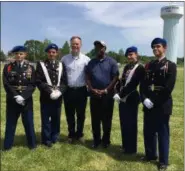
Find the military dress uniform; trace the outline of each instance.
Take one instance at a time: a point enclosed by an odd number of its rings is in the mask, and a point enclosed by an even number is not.
[[[138,90],[137,92],[137,87],[143,79],[144,77],[144,69],[143,65],[142,65],[137,62],[133,63],[130,63],[125,66],[123,72],[122,77],[116,86],[116,91],[121,99],[120,103],[119,104],[119,113],[121,130],[122,142],[122,148],[125,152],[123,153],[132,154],[137,152],[137,126],[138,110],[138,106],[140,102],[140,96]],[[135,66],[137,67],[135,70],[129,83],[126,86],[126,80],[127,80],[130,73],[134,68]]]
[[[154,60],[145,65],[145,77],[143,82],[141,85],[141,97],[143,102],[148,97],[153,103],[153,107],[149,110],[145,105],[143,109],[144,111],[144,136],[145,154],[147,160],[157,160],[157,150],[156,152],[157,144],[157,139],[158,137],[159,153],[159,161],[160,165],[168,166],[169,146],[169,136],[170,138],[169,129],[169,120],[172,113],[172,106],[173,106],[171,93],[172,93],[175,84],[176,78],[176,64],[168,60],[164,56],[164,58],[160,60]]]
[[[8,63],[10,64],[5,65],[3,72],[3,82],[6,93],[6,127],[5,132],[4,149],[7,150],[11,148],[13,144],[17,121],[21,113],[22,120],[24,127],[27,139],[28,145],[28,147],[32,149],[36,147],[36,140],[34,128],[33,117],[33,102],[32,95],[35,89],[35,73],[34,66],[30,65],[28,61],[23,61],[21,66],[20,62],[15,61],[13,62]],[[15,99],[15,96],[19,96],[18,95],[22,96],[25,100],[24,99],[24,104],[18,104]],[[18,47],[14,48],[12,52],[16,52],[20,50],[20,48],[25,51],[25,48],[21,46],[22,47]]]
[[[60,128],[61,109],[62,101],[62,95],[57,99],[55,100],[51,99],[50,95],[54,89],[58,89],[62,94],[65,92],[66,86],[66,78],[65,69],[63,65],[62,66],[62,74],[60,78],[60,85],[57,85],[59,77],[58,78],[59,72],[59,64],[60,62],[56,60],[52,60],[46,59],[43,63],[46,68],[52,84],[52,86],[48,84],[47,80],[40,62],[37,63],[36,74],[36,82],[37,86],[40,91],[40,95],[41,115],[41,124],[42,122],[41,135],[42,143],[47,146],[51,146],[51,143],[55,143],[59,140]]]

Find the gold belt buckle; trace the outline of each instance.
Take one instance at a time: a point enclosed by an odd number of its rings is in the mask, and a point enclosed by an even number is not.
[[[153,83],[151,86],[151,90],[154,91],[155,87]]]
[[[17,90],[18,88],[18,90],[22,90],[22,86],[18,86]]]

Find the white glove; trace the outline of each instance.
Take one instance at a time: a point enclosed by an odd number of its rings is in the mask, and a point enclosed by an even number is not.
[[[57,97],[58,98],[62,95],[61,91],[57,90],[55,90]]]
[[[17,103],[24,106],[25,105],[25,101],[23,100],[25,100],[22,96],[18,95],[13,97],[15,98],[15,99]]]
[[[150,99],[146,98],[143,103],[148,109],[149,109],[153,108],[153,104]]]
[[[121,100],[119,95],[117,94],[116,93],[113,97],[113,99],[119,103],[120,101]]]
[[[50,93],[50,98],[53,100],[55,100],[59,98],[62,94],[59,90],[53,90],[51,94]]]
[[[52,91],[51,95],[50,93],[50,97],[52,100],[56,100],[57,98],[56,92],[54,91]]]

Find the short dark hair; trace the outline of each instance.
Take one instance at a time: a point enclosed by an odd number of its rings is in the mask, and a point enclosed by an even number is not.
[[[83,40],[78,36],[72,36],[70,39],[71,42],[72,40],[77,38],[78,39],[81,41]]]

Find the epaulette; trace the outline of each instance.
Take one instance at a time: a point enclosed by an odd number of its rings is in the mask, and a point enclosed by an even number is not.
[[[24,60],[25,63],[28,64],[29,64],[29,61],[28,60]]]
[[[156,60],[152,60],[148,63],[153,64],[155,61],[156,63]]]
[[[11,61],[10,64],[14,66],[15,64],[16,66],[16,61],[14,60],[15,61]]]
[[[145,69],[148,69],[150,65],[152,65],[155,61],[156,60],[151,60],[151,61],[145,64]]]
[[[138,66],[145,67],[145,65],[141,63],[137,63],[140,65]]]
[[[172,61],[167,59],[166,61],[170,64],[174,64],[177,65]]]
[[[10,58],[8,61],[8,64],[12,64],[16,61],[15,60],[14,58]]]

